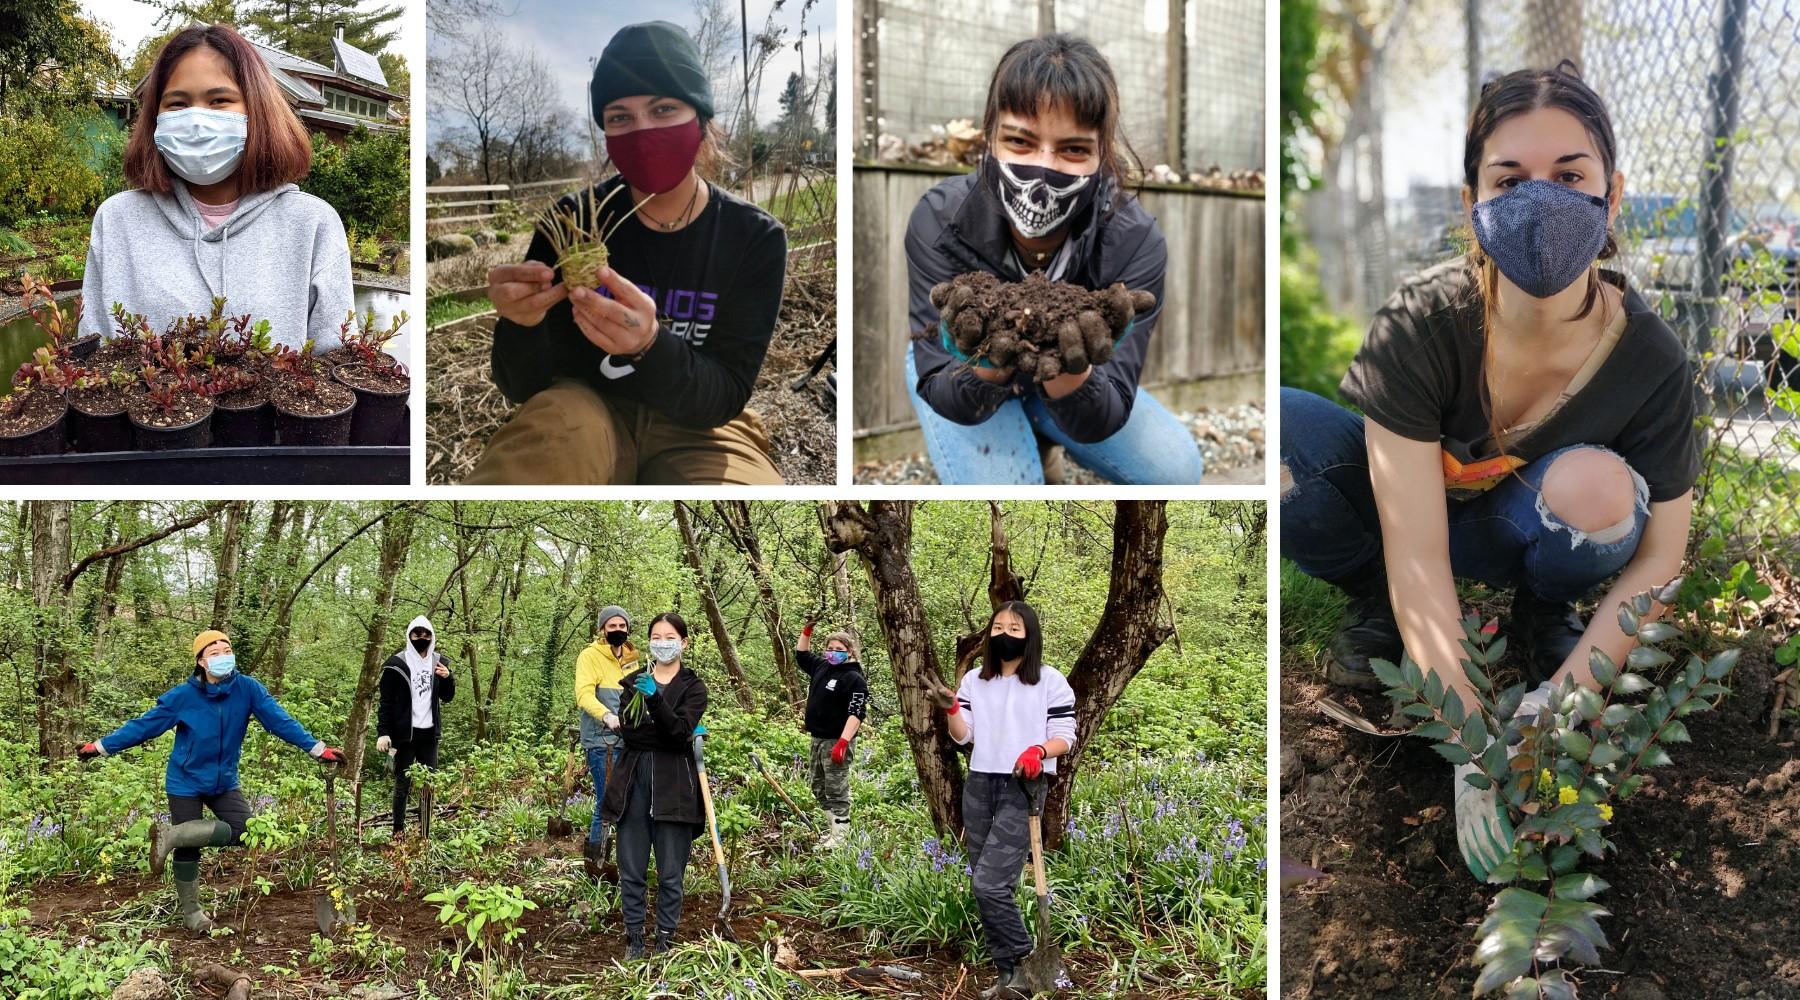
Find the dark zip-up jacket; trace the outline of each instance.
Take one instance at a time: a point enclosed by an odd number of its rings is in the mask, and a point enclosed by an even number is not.
[[[395,743],[410,743],[413,739],[412,706],[409,668],[402,654],[396,653],[385,662],[379,681],[379,706],[377,716],[377,736],[387,736]],[[432,728],[440,728],[440,704],[453,700],[455,688],[454,676],[437,677],[434,671],[431,704]]]
[[[804,721],[807,732],[816,738],[839,739],[850,715],[866,720],[868,690],[865,676],[859,663],[853,659],[834,666],[820,654],[807,650],[795,650],[797,666],[810,678],[809,689]]]
[[[937,334],[941,314],[928,298],[931,288],[964,272],[987,271],[1006,281],[1021,281],[1025,275],[1013,264],[1010,229],[997,196],[979,183],[980,171],[946,180],[927,191],[914,209],[904,240],[909,282],[909,321],[912,332],[925,331],[927,336],[912,341],[920,395],[940,416],[968,426],[988,420],[1009,398],[1042,389],[1019,372],[1009,384],[994,384],[979,378],[944,347]],[[1106,363],[1094,366],[1087,382],[1062,399],[1044,401],[1058,426],[1075,441],[1096,442],[1111,436],[1125,425],[1133,405],[1148,346],[1162,308],[1167,249],[1158,224],[1133,196],[1114,207],[1109,184],[1087,211],[1070,222],[1071,259],[1061,281],[1100,290],[1120,281],[1130,290],[1148,290],[1156,296],[1156,309],[1137,317]]]
[[[650,819],[660,822],[692,824],[695,838],[705,833],[704,806],[700,796],[698,771],[693,756],[693,735],[708,706],[708,690],[702,678],[684,664],[659,694],[645,697],[645,714],[634,724],[627,716],[627,707],[635,695],[633,687],[643,668],[627,673],[621,681],[621,735],[625,749],[620,760],[610,771],[602,807],[602,822],[616,823],[622,819],[639,767],[651,767]]]

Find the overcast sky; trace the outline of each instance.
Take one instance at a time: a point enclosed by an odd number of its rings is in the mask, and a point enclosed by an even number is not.
[[[144,39],[160,33],[155,21],[160,11],[142,0],[80,0],[80,7],[84,14],[107,27],[112,36],[115,50],[122,60],[129,60]],[[416,47],[423,22],[423,13],[410,10],[397,22],[399,33],[398,50],[406,55],[409,67],[416,67],[423,51],[422,46]],[[365,9],[382,6],[380,2],[363,1],[358,6]],[[415,0],[410,6],[422,8],[424,3]]]

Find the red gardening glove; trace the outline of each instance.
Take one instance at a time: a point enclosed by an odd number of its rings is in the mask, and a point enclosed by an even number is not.
[[[342,753],[336,749],[327,747],[318,754],[318,759],[324,762],[334,764],[341,764],[344,760]]]
[[[832,749],[831,756],[832,764],[841,766],[845,763],[849,746],[849,741],[843,738],[839,738]]]
[[[90,741],[81,746],[77,751],[78,757],[82,760],[88,760],[102,755],[95,742]]]
[[[815,627],[815,623],[809,619],[803,626],[801,635],[804,637],[810,637],[813,633]]]
[[[1040,776],[1045,755],[1043,747],[1039,745],[1033,745],[1025,750],[1018,758],[1015,763],[1014,774],[1027,780],[1034,780]]]
[[[955,692],[945,687],[927,688],[927,693],[935,705],[946,712],[947,716],[955,716],[960,710],[960,704]]]

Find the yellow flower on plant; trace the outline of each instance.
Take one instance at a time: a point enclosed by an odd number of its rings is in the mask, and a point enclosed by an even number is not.
[[[1603,821],[1610,821],[1613,816],[1613,809],[1610,804],[1600,803],[1595,808]]]
[[[1579,793],[1575,788],[1568,786],[1563,786],[1559,789],[1558,796],[1559,803],[1566,805],[1576,803],[1579,799]]]

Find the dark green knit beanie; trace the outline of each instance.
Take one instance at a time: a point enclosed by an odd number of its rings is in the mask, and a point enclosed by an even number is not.
[[[714,116],[712,89],[698,50],[691,38],[678,26],[664,20],[626,26],[613,36],[598,59],[590,86],[591,114],[601,123],[606,104],[624,97],[650,95],[678,98],[694,106],[703,122]]]

